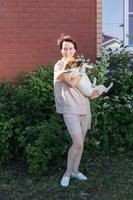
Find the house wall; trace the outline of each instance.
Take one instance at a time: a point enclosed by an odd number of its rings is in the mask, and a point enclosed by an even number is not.
[[[101,24],[101,0],[43,0],[0,0],[0,68],[0,79],[6,78],[14,79],[19,71],[30,71],[40,64],[44,64],[46,65],[52,61],[56,60],[60,57],[60,53],[58,48],[56,44],[56,41],[60,34],[63,33],[69,34],[75,38],[78,42],[78,54],[83,54],[90,58],[93,62],[96,57],[96,52],[99,47],[101,42],[100,38]],[[98,18],[97,16],[98,11]]]

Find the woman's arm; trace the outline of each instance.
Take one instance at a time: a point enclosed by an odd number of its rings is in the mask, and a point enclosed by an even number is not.
[[[59,80],[62,81],[64,81],[72,87],[74,87],[78,84],[82,77],[82,75],[78,75],[74,77],[73,77],[67,73],[63,73],[59,76]]]
[[[100,97],[100,95],[96,89],[94,89],[91,96],[89,96],[89,99],[92,100],[98,97],[99,95]]]

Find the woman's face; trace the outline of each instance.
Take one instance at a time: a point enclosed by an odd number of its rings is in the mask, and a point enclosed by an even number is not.
[[[74,44],[70,42],[64,41],[62,45],[62,47],[61,52],[63,57],[66,58],[72,58],[74,55],[76,51],[74,47]]]

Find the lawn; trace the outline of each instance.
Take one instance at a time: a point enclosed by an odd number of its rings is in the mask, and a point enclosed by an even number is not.
[[[23,169],[22,165],[14,166],[2,167],[0,173],[0,200],[133,200],[133,160],[131,156],[123,157],[120,158],[104,156],[95,156],[87,161],[83,161],[81,167],[84,171],[88,177],[88,180],[83,182],[73,179],[71,179],[69,188],[62,188],[60,185],[60,180],[63,173],[63,170],[58,170],[58,174],[52,171],[50,176],[44,176],[38,177],[27,175]]]

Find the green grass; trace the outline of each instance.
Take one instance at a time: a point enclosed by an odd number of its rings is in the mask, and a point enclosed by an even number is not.
[[[129,158],[124,157],[120,159],[116,158],[110,158],[106,156],[101,156],[82,162],[82,168],[88,177],[88,180],[83,182],[73,179],[71,179],[69,188],[62,188],[60,185],[60,181],[62,174],[63,176],[63,171],[59,170],[57,174],[54,174],[49,177],[48,176],[34,177],[29,176],[31,175],[26,175],[26,173],[21,172],[21,169],[18,170],[10,168],[6,169],[1,169],[0,174],[0,200],[132,200],[133,196],[133,160],[130,156]]]

